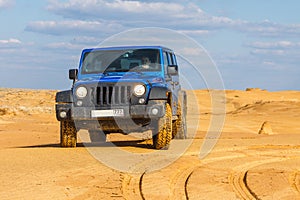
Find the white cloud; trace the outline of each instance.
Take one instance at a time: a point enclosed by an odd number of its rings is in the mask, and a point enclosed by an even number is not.
[[[282,41],[268,42],[254,42],[246,46],[248,46],[253,48],[262,49],[287,49],[300,47],[300,43],[299,42],[295,42],[283,40]]]
[[[43,33],[53,35],[71,35],[90,34],[94,34],[94,35],[98,34],[109,33],[119,31],[123,29],[123,26],[119,24],[112,22],[91,21],[75,20],[66,20],[64,21],[37,21],[29,23],[25,29],[25,30],[35,32]]]
[[[283,35],[295,37],[298,37],[300,33],[300,24],[285,25],[272,22],[268,20],[256,23],[243,20],[237,20],[224,16],[212,16],[205,12],[197,5],[191,1],[166,1],[162,0],[158,1],[139,1],[127,0],[129,1],[115,0],[111,1],[105,0],[87,0],[83,1],[79,0],[70,0],[63,2],[56,0],[52,0],[49,4],[47,8],[49,11],[64,17],[79,20],[85,20],[98,21],[105,20],[115,23],[117,22],[127,28],[144,27],[164,27],[178,30],[195,31],[227,29],[234,30],[249,34],[254,36],[273,37],[279,37]]]
[[[261,59],[267,59],[278,62],[285,63],[292,63],[296,64],[299,63],[300,47],[300,42],[296,42],[284,40],[279,40],[281,41],[263,42],[254,42],[250,44],[245,45],[253,49],[249,52],[253,55]]]
[[[11,38],[7,40],[0,40],[0,44],[21,44],[21,41],[17,39]]]
[[[84,1],[78,0],[70,0],[63,2],[56,0],[51,0],[47,8],[49,11],[70,19],[62,21],[37,21],[29,23],[25,29],[27,31],[36,32],[53,35],[67,35],[90,36],[99,37],[99,34],[107,33],[112,34],[117,33],[128,29],[142,27],[161,27],[179,30],[183,33],[190,35],[197,36],[207,35],[213,30],[228,27],[234,27],[239,26],[245,22],[238,20],[233,20],[227,17],[223,17],[211,16],[203,11],[196,5],[187,1],[183,2],[175,1],[171,3],[162,1],[151,1],[147,2],[137,1],[126,1],[116,0],[112,1],[102,0],[88,0]]]
[[[129,27],[156,26],[180,29],[189,29],[193,26],[193,29],[203,30],[203,27],[217,28],[221,27],[238,25],[243,22],[239,20],[235,20],[225,17],[211,16],[204,12],[200,7],[195,4],[187,2],[183,3],[176,2],[167,2],[159,1],[153,2],[129,1],[113,0],[115,1],[99,0],[87,0],[83,2],[79,0],[70,0],[64,3],[54,0],[47,7],[49,11],[67,18],[86,20],[104,20],[117,21],[122,24]]]
[[[208,35],[213,31],[205,30],[180,30],[177,32],[184,34],[195,36],[204,35]]]
[[[73,38],[72,38],[71,42],[74,44],[83,45],[96,45],[100,43],[101,41],[102,43],[102,38],[97,37],[81,36],[77,36]]]
[[[13,6],[15,3],[15,1],[13,0],[0,0],[0,10]]]
[[[257,42],[253,43],[251,47],[254,49],[250,51],[250,53],[257,62],[262,64],[262,66],[267,67],[270,69],[279,70],[286,70],[288,71],[298,67],[299,63],[300,47],[300,43],[287,41],[280,41],[276,42]]]
[[[14,38],[9,38],[11,39],[1,40],[0,41],[0,49],[5,49],[7,51],[8,49],[12,49],[20,47],[22,44],[23,43],[19,40]]]
[[[58,42],[54,43],[51,43],[44,46],[48,49],[54,50],[52,49],[59,50],[65,50],[69,51],[72,50],[76,50],[76,52],[79,52],[83,47],[83,45],[74,44],[69,42]]]
[[[184,10],[186,10],[184,5],[179,4],[175,3],[153,2],[145,3],[147,2],[133,1],[126,1],[116,0],[112,1],[100,0],[87,0],[83,1],[79,0],[70,0],[64,3],[57,1],[51,1],[48,7],[48,10],[63,16],[77,19],[80,18],[89,18],[96,19],[102,18],[113,19],[121,19],[125,20],[129,17],[136,17],[140,15],[144,16],[148,16],[148,19],[155,17],[155,15],[161,16],[163,13],[166,17],[171,15],[171,16],[175,17],[179,15],[181,16],[183,15],[179,13],[185,13]],[[131,14],[127,17],[126,14]]]
[[[283,36],[287,38],[288,37],[294,37],[298,38],[300,33],[300,24],[281,24],[275,23],[267,20],[262,22],[257,23],[247,22],[241,25],[238,29],[255,35],[255,36],[272,37],[281,37]]]
[[[104,3],[104,8],[108,8],[108,9],[121,11],[125,12],[136,13],[153,14],[153,11],[164,12],[167,14],[171,14],[176,11],[179,12],[184,10],[184,6],[179,4],[171,3],[165,4],[167,3],[157,2],[152,2],[148,3],[136,1],[124,1],[116,0],[118,1],[108,2],[103,2],[99,1],[99,3]]]
[[[273,50],[265,49],[256,49],[250,52],[253,54],[263,55],[268,56],[266,55],[273,56],[282,56],[287,54],[286,51],[277,49]]]

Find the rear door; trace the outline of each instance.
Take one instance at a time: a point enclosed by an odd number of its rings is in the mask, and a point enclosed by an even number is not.
[[[166,81],[168,85],[168,86],[172,92],[172,107],[173,115],[176,115],[177,111],[178,95],[179,90],[181,89],[180,86],[179,81],[178,68],[177,61],[176,57],[174,53],[170,51],[165,51],[164,54],[164,65]]]

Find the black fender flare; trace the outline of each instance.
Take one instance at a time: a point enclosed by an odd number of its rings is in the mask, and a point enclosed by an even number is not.
[[[170,96],[171,91],[166,87],[158,86],[160,87],[155,86],[157,87],[152,87],[150,91],[149,100],[167,100],[171,97]]]
[[[56,103],[72,103],[73,101],[72,91],[70,90],[64,90],[66,91],[61,91],[56,93],[56,99],[55,97]]]

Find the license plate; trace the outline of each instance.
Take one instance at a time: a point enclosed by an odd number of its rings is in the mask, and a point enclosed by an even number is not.
[[[122,109],[113,109],[111,110],[92,110],[91,112],[91,116],[94,117],[120,117],[124,116],[124,110]]]

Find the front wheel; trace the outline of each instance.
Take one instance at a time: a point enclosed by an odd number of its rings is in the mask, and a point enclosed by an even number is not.
[[[76,124],[72,121],[61,121],[60,124],[60,143],[61,147],[76,147],[77,139],[77,131],[75,125]]]
[[[157,129],[155,134],[153,134],[153,145],[155,149],[159,149],[168,148],[169,145],[172,138],[172,111],[170,106],[167,102],[166,105],[166,111],[164,117],[158,120],[157,125]]]

